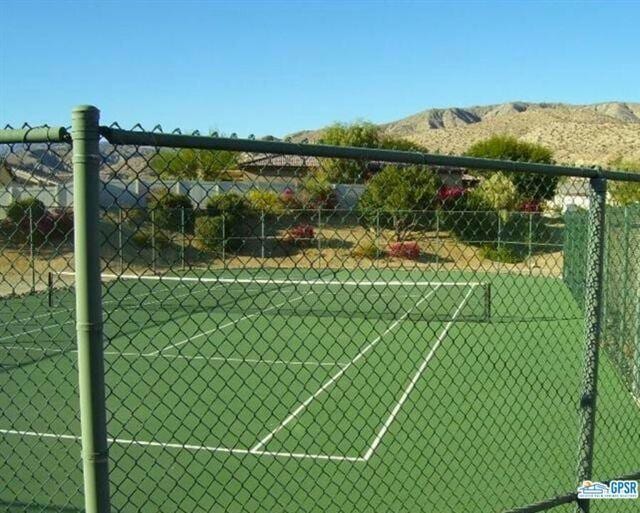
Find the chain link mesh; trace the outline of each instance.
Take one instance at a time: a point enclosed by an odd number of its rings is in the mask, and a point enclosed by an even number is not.
[[[416,166],[406,163],[249,152],[111,144],[104,138],[100,145],[99,233],[105,342],[104,356],[112,511],[410,511],[447,512],[502,511],[575,490],[584,350],[588,181],[577,178],[531,180],[516,187],[512,175],[461,168]],[[0,144],[1,281],[0,386],[0,504],[7,511],[82,511],[83,503],[76,343],[74,330],[73,197],[70,144]],[[638,299],[638,209],[611,206],[606,212],[605,321],[599,371],[594,476],[604,479],[637,471],[640,466]],[[599,504],[595,511],[633,511],[637,504]]]

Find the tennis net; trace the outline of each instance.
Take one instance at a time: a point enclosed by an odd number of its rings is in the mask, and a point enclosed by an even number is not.
[[[491,315],[491,287],[489,282],[419,281],[391,280],[286,279],[251,277],[194,277],[121,274],[117,275],[106,274],[102,276],[103,288],[103,304],[107,312],[111,310],[143,308],[147,310],[164,311],[171,315],[190,315],[202,312],[218,312],[227,313],[304,316],[352,317],[378,319],[448,320],[454,318],[464,320],[487,321]],[[52,307],[70,304],[73,299],[74,273],[51,274],[49,281],[49,303]]]

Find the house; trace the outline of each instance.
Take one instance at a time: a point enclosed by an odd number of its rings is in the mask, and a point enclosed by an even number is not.
[[[245,174],[246,178],[253,181],[270,177],[287,178],[294,180],[323,167],[322,158],[294,155],[262,154],[244,154],[239,161],[238,166]],[[438,174],[443,184],[449,186],[461,186],[467,188],[475,186],[480,181],[478,177],[468,174],[464,168],[460,168],[440,166],[428,166]],[[367,174],[371,176],[390,163],[382,161],[368,161],[367,166]],[[395,164],[401,167],[409,164]]]
[[[577,208],[588,209],[589,205],[589,197],[590,193],[589,182],[587,179],[575,178],[567,178],[558,184],[554,198],[549,201],[551,207],[558,209],[563,212]]]

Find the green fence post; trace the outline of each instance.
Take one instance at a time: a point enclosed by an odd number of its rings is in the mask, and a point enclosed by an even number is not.
[[[321,241],[322,218],[321,211],[322,213],[322,207],[320,206],[319,205],[318,210],[317,231],[316,238],[318,253],[319,253],[318,258],[321,259],[322,248]]]
[[[260,237],[261,243],[261,258],[265,258],[265,217],[264,208],[263,210],[262,208],[260,217],[261,221],[261,233]]]
[[[226,216],[226,213],[223,213],[222,218],[222,249],[221,247],[222,259],[223,267],[225,267],[226,251],[226,224],[225,220]]]
[[[376,256],[378,259],[381,255],[380,244],[380,213],[378,209],[376,212],[376,229],[375,238],[376,252]]]
[[[440,218],[439,209],[436,209],[435,212],[436,221],[435,226],[435,230],[436,242],[434,246],[435,250],[435,261],[436,265],[439,264],[439,252],[441,248],[440,241]]]
[[[156,259],[156,230],[155,215],[155,211],[153,208],[151,211],[151,245],[152,271],[154,274],[157,272]]]
[[[31,282],[31,293],[35,292],[36,288],[36,282],[35,259],[35,242],[34,237],[35,233],[35,226],[33,218],[33,208],[30,204],[29,209],[29,250],[30,260]]]
[[[528,257],[529,267],[531,267],[532,250],[533,224],[533,213],[531,212],[529,213],[528,234]]]
[[[124,266],[123,229],[123,221],[122,208],[120,205],[118,208],[118,248],[120,269],[122,273],[124,270]]]
[[[606,190],[606,179],[597,177],[590,179],[590,202],[588,218],[587,262],[585,282],[585,339],[582,395],[580,400],[581,422],[577,477],[579,482],[591,479],[593,462],[599,349],[601,340],[603,296],[603,266]],[[578,511],[584,513],[589,512],[589,500],[578,500]]]
[[[636,400],[640,401],[640,298],[636,298],[635,317],[636,326],[634,332],[633,360],[632,381],[632,392]]]
[[[108,513],[110,509],[104,373],[102,311],[100,270],[99,223],[99,110],[91,106],[80,106],[73,109],[72,118],[74,200],[74,228],[76,288],[76,323],[78,358],[81,431],[85,506],[86,513]]]
[[[624,206],[623,217],[623,228],[624,232],[623,247],[623,256],[624,260],[623,267],[623,283],[627,285],[623,287],[622,313],[621,318],[621,333],[625,334],[627,329],[628,303],[628,293],[630,284],[629,267],[629,241],[630,235],[628,206]]]
[[[185,271],[185,240],[186,236],[185,219],[185,211],[184,207],[181,207],[181,269]]]

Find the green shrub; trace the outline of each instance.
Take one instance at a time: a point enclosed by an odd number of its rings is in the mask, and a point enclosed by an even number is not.
[[[250,209],[256,213],[263,213],[267,215],[281,215],[284,211],[284,205],[279,195],[273,191],[257,189],[253,189],[247,193],[246,198],[249,204]]]
[[[640,203],[640,183],[636,182],[620,181],[609,180],[609,193],[613,203],[620,206],[624,206],[636,203]],[[640,172],[640,161],[627,161],[618,159],[612,162],[611,166],[617,170],[636,173]]]
[[[469,156],[483,158],[551,164],[553,163],[553,156],[551,150],[543,146],[522,141],[510,136],[498,135],[479,141],[471,146],[466,153]],[[554,197],[558,182],[558,177],[528,173],[504,173],[514,184],[521,198],[539,201],[551,199]]]
[[[314,209],[334,209],[337,204],[337,197],[328,175],[325,171],[321,170],[307,176],[302,182],[299,193],[299,201],[303,208]]]
[[[201,216],[196,219],[195,224],[195,236],[202,246],[207,249],[213,251],[218,251],[222,249],[223,245],[223,220],[222,216]]]
[[[476,188],[472,189],[469,193],[475,201],[474,204],[487,210],[500,211],[511,211],[515,210],[520,201],[517,189],[509,177],[502,173],[498,172],[493,174],[488,178],[482,181]]]
[[[25,198],[14,200],[7,209],[7,217],[17,224],[28,222],[31,217],[34,223],[46,215],[46,208],[43,202],[36,198]]]
[[[132,242],[138,246],[142,248],[151,248],[151,232],[147,230],[141,230],[135,232],[131,237]]]
[[[228,178],[227,171],[235,169],[239,153],[223,150],[203,150],[183,148],[184,149],[164,149],[152,157],[150,165],[154,172],[160,176],[179,179],[198,180],[216,180]]]
[[[138,230],[131,236],[131,240],[138,246],[142,248],[152,248],[155,243],[155,249],[167,248],[171,242],[169,237],[162,231],[156,229],[155,234],[151,229]]]
[[[374,241],[368,240],[370,241],[361,241],[351,250],[351,255],[356,258],[361,258],[376,259],[383,253]]]
[[[183,215],[184,217],[184,228],[185,232],[192,232],[194,225],[194,210],[190,199],[185,195],[172,193],[168,191],[160,191],[152,194],[147,203],[147,207],[149,211],[153,216],[153,221],[158,228],[174,231],[181,231],[183,228]]]
[[[439,179],[435,173],[424,167],[416,166],[400,167],[391,165],[385,167],[370,180],[358,203],[358,208],[363,224],[368,227],[378,225],[393,229],[397,241],[405,240],[409,232],[416,229],[426,229],[431,227],[435,216],[433,212],[437,205],[437,195],[439,184]]]
[[[319,143],[340,146],[392,149],[410,151],[426,151],[425,149],[413,142],[403,139],[383,134],[379,127],[369,122],[357,122],[352,124],[336,123],[323,130],[319,139]],[[361,160],[337,159],[322,159],[321,163],[329,181],[333,183],[352,183],[364,181],[368,174],[368,162]]]
[[[128,210],[124,210],[122,216],[124,221],[128,221],[134,224],[139,227],[143,225],[147,221],[148,217],[146,209],[140,207],[136,207]]]
[[[252,231],[252,226],[249,222],[254,214],[245,197],[233,192],[229,192],[209,198],[206,205],[206,215],[209,217],[220,217],[222,225],[224,228],[225,239],[229,239],[226,244],[231,248],[234,249],[242,245],[241,238],[247,233]]]
[[[515,251],[506,246],[495,247],[491,245],[483,245],[480,249],[479,253],[482,258],[493,261],[503,263],[517,263],[523,260]]]
[[[234,192],[229,192],[210,197],[207,201],[206,206],[206,212],[208,216],[213,217],[224,215],[229,219],[234,217],[241,218],[246,215],[249,210],[249,204],[245,198],[239,194]]]

